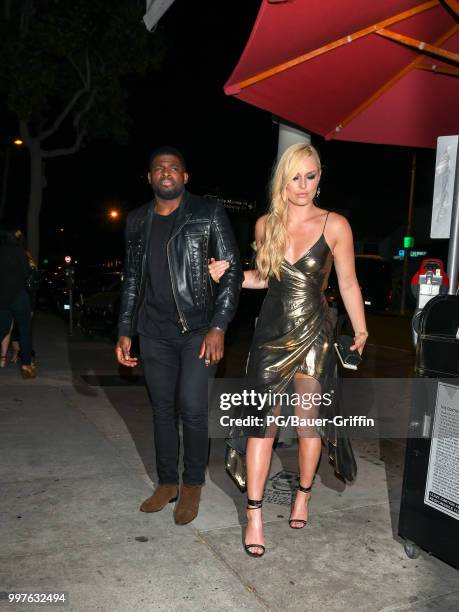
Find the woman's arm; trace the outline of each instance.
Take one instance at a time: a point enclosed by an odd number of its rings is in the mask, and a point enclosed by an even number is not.
[[[352,348],[357,348],[361,354],[368,336],[365,318],[364,306],[360,288],[356,275],[355,268],[355,260],[352,231],[346,219],[340,215],[333,215],[327,227],[334,241],[333,253],[334,257],[334,263],[337,275],[340,293],[347,312],[354,330],[355,342]]]
[[[257,270],[248,270],[244,272],[244,279],[242,285],[243,288],[254,289],[263,289],[268,287],[269,279],[261,279]],[[218,283],[220,279],[229,267],[230,263],[224,260],[217,261],[212,258],[209,263],[209,272],[213,280]],[[260,246],[264,239],[266,214],[258,219],[255,226],[255,240],[258,248]]]
[[[256,270],[248,270],[244,272],[244,279],[242,285],[243,288],[256,289],[262,289],[268,287],[268,279],[264,280],[260,278]],[[229,262],[225,260],[216,260],[212,258],[210,261],[208,266],[210,274],[214,282],[218,283],[220,279],[225,273],[230,266]]]
[[[268,287],[269,279],[262,279],[259,275],[258,270],[254,270],[244,271],[244,281],[242,287],[252,289],[264,289]],[[265,238],[265,227],[267,214],[265,214],[258,219],[255,225],[255,240],[257,249],[259,249]]]
[[[244,280],[242,286],[243,288],[254,289],[264,289],[268,287],[268,279],[262,279],[259,275],[257,270],[249,270],[244,272]]]

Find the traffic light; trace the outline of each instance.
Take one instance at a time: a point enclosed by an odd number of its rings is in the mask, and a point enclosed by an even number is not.
[[[404,249],[413,248],[414,244],[414,237],[410,236],[404,236]]]

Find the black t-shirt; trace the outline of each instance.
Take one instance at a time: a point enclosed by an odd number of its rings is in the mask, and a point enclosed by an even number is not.
[[[147,277],[144,298],[140,307],[137,330],[139,334],[154,338],[167,338],[180,336],[182,327],[180,321],[173,293],[167,255],[167,246],[179,208],[168,215],[153,214],[151,230],[147,253]]]

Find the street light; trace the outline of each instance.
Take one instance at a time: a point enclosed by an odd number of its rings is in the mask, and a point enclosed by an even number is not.
[[[15,144],[17,146],[21,146],[25,143],[24,142],[22,139],[18,138],[14,139],[16,140],[13,140],[13,144]]]
[[[113,209],[109,211],[109,215],[110,219],[115,220],[117,220],[118,219],[120,215],[119,211]]]

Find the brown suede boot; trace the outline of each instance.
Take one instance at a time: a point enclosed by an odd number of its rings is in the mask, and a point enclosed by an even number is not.
[[[192,521],[198,514],[202,485],[193,485],[181,484],[179,499],[174,512],[175,523],[178,525],[184,525]]]
[[[158,485],[153,494],[143,502],[140,508],[140,511],[145,512],[157,512],[163,509],[168,503],[176,501],[178,494],[178,485],[172,485],[167,484],[163,485]]]

